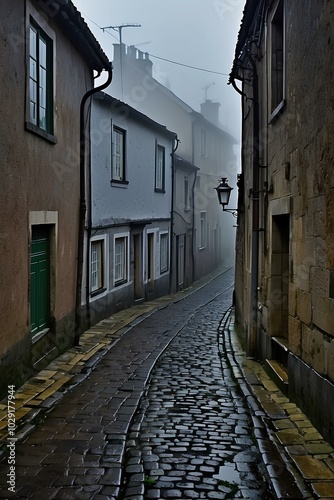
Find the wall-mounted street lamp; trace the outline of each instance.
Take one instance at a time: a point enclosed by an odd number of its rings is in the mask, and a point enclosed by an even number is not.
[[[238,209],[231,209],[225,208],[228,206],[230,198],[231,192],[233,189],[232,187],[228,185],[227,178],[222,178],[218,186],[215,188],[217,192],[219,203],[222,205],[223,211],[232,213],[234,217],[237,217],[238,211]]]

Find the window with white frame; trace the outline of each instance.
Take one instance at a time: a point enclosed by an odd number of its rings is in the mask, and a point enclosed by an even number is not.
[[[122,236],[115,236],[114,243],[114,282],[115,286],[126,283],[128,280],[128,236]]]
[[[119,128],[115,126],[112,129],[112,180],[115,181],[123,182],[126,180],[125,173],[125,154],[126,134],[125,130]]]
[[[90,270],[91,268],[90,277],[90,293],[96,292],[104,288],[104,266],[105,244],[105,239],[99,239],[97,240],[91,241],[91,255]]]
[[[200,152],[201,156],[206,156],[207,154],[207,138],[206,129],[201,129],[201,133]]]
[[[200,214],[200,248],[205,248],[207,243],[207,222],[206,215],[207,215],[205,211],[201,211]]]
[[[274,113],[280,110],[283,104],[284,96],[284,0],[280,0],[272,19],[271,26],[271,112]]]
[[[169,240],[168,233],[161,233],[160,236],[160,272],[161,274],[167,272],[169,268]]]
[[[189,179],[186,175],[184,178],[184,208],[185,210],[189,210],[190,209],[189,198]]]
[[[155,191],[160,192],[164,192],[165,190],[165,148],[162,146],[157,144],[156,147],[156,151],[155,174]]]
[[[28,102],[29,104],[26,128],[35,132],[48,138],[54,134],[53,102],[53,41],[32,18],[30,18],[29,29],[29,54],[28,77]]]

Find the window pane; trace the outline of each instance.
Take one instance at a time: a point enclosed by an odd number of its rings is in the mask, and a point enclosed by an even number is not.
[[[47,58],[46,53],[47,55],[46,46],[46,42],[44,39],[40,38],[39,43],[39,63],[42,67],[46,68],[47,64]]]
[[[30,43],[29,50],[30,56],[36,59],[37,38],[37,34],[36,30],[32,27],[30,27]]]
[[[36,103],[31,101],[30,102],[30,121],[34,124],[38,123],[37,122],[36,117]]]
[[[36,81],[37,81],[37,69],[36,60],[31,57],[30,58],[30,78],[31,78]]]

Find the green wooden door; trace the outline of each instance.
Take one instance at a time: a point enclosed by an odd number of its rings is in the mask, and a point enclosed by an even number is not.
[[[50,265],[49,260],[49,234],[48,227],[44,226],[37,226],[32,228],[31,257],[31,284],[30,307],[31,331],[33,335],[48,327],[50,305],[49,294],[50,273],[49,269]]]

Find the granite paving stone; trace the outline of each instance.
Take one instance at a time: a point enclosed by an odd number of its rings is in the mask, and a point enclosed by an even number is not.
[[[80,345],[69,349],[17,390],[16,494],[9,494],[6,485],[6,456],[3,452],[0,473],[0,498],[77,499],[119,499],[144,500],[148,498],[239,498],[261,500],[293,498],[333,498],[334,482],[334,451],[297,406],[281,393],[257,361],[247,358],[234,331],[234,315],[231,306],[234,272],[233,268],[212,276],[206,285],[204,280],[188,290],[152,301],[115,314],[86,331],[80,339]],[[0,403],[0,457],[6,446],[7,433],[6,416],[7,400]]]

